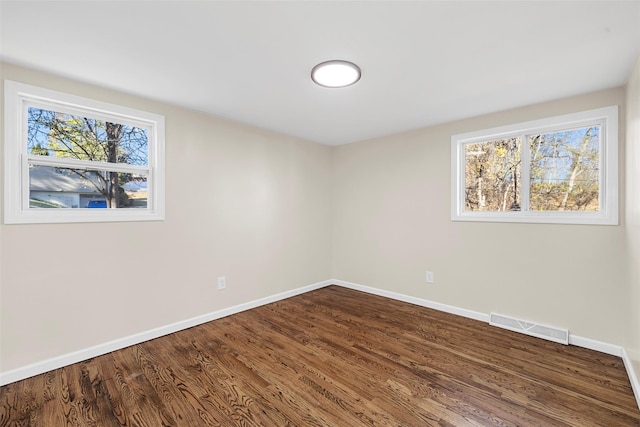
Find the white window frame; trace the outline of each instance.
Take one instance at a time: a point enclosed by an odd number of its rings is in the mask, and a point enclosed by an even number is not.
[[[467,133],[451,136],[451,220],[458,221],[581,224],[608,225],[618,225],[618,106],[612,106],[585,111]],[[599,184],[600,182],[599,211],[529,211],[529,150],[526,135],[546,133],[583,126],[597,125],[601,125]],[[502,139],[520,137],[522,142],[521,197],[522,204],[521,211],[491,212],[465,211],[465,145]]]
[[[152,221],[165,220],[164,138],[164,116],[21,83],[4,80],[5,101],[4,218],[4,224],[45,223],[107,222],[124,221]],[[139,166],[98,162],[30,155],[27,146],[27,108],[32,106],[94,118],[98,118],[147,129],[148,133],[148,166]],[[147,174],[147,208],[93,209],[79,208],[47,209],[29,208],[29,163],[57,167],[72,167]]]

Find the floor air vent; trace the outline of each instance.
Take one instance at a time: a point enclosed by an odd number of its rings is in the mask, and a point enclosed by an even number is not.
[[[569,340],[569,331],[565,329],[556,328],[520,320],[502,315],[491,313],[489,323],[491,325],[518,332],[567,345]]]

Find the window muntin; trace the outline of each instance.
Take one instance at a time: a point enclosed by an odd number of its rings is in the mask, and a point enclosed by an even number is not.
[[[164,117],[153,114],[13,82],[5,81],[5,223],[68,222],[159,220],[164,218]]]
[[[617,191],[617,106],[601,109],[454,136],[452,138],[452,219],[466,221],[536,222],[594,224],[618,224]]]

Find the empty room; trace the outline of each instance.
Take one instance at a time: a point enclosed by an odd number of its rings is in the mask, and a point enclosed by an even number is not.
[[[0,0],[0,405],[0,426],[640,426],[640,0],[579,1],[306,1]]]

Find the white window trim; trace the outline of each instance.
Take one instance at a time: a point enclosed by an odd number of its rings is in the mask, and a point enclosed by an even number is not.
[[[4,80],[5,99],[4,220],[4,224],[43,223],[107,222],[126,221],[150,221],[165,220],[164,133],[164,117],[159,115],[12,81]],[[144,127],[149,130],[148,155],[148,167],[119,164],[114,169],[114,165],[100,162],[91,162],[102,170],[110,170],[138,172],[143,171],[148,174],[148,197],[147,208],[127,209],[39,209],[29,208],[29,163],[53,165],[50,159],[40,156],[30,156],[27,151],[26,134],[28,125],[25,112],[26,105],[38,105],[76,114],[92,115],[90,117],[114,119],[121,123]],[[71,159],[55,160],[55,165],[80,166],[87,167],[86,163]]]
[[[459,221],[539,223],[618,225],[618,106],[611,106],[602,108],[473,132],[451,136],[451,220]],[[528,176],[528,150],[524,149],[525,135],[548,132],[580,125],[587,125],[601,122],[603,131],[601,144],[602,150],[600,154],[600,207],[598,212],[568,211],[543,212],[535,211],[528,211],[528,199],[522,198],[522,211],[504,212],[487,212],[465,211],[464,189],[465,183],[465,145],[475,143],[519,136],[523,142],[522,159],[523,164],[521,188],[528,190],[529,181]]]

